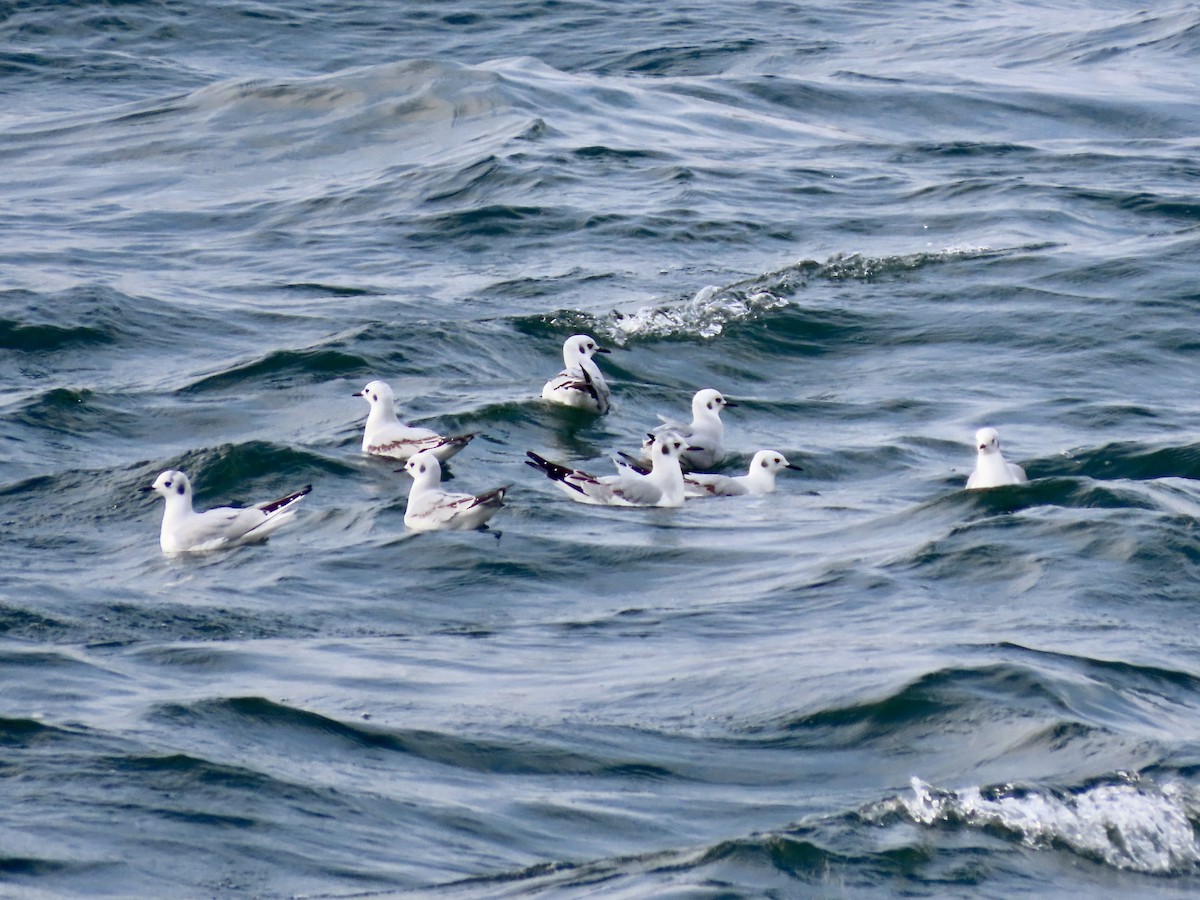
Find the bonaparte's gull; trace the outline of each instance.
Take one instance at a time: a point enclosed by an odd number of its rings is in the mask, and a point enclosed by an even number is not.
[[[723,444],[724,426],[720,418],[721,408],[737,406],[726,400],[718,390],[710,389],[697,391],[692,400],[692,422],[688,425],[674,423],[665,417],[658,415],[663,424],[652,429],[647,440],[643,445],[643,452],[648,451],[653,438],[671,432],[677,433],[688,446],[679,460],[685,469],[700,470],[712,467],[726,456]]]
[[[429,429],[404,424],[398,420],[394,392],[388,384],[382,381],[372,381],[361,391],[352,395],[364,397],[371,406],[364,432],[362,452],[404,461],[415,453],[425,449],[435,453],[440,461],[445,461],[463,449],[475,437],[474,433],[444,437]]]
[[[679,455],[688,448],[683,440],[672,432],[654,440],[650,452],[652,467],[649,472],[641,472],[627,466],[619,465],[617,475],[598,477],[548,461],[531,451],[527,452],[527,464],[543,472],[574,500],[583,503],[597,505],[645,507],[678,507],[684,504],[683,474],[679,464]]]
[[[782,454],[771,450],[760,450],[753,457],[747,474],[735,476],[712,474],[689,473],[684,476],[686,497],[760,495],[774,492],[777,472],[784,468],[798,470],[802,467],[791,465]]]
[[[404,468],[413,479],[404,519],[406,526],[415,531],[452,530],[470,530],[483,528],[485,524],[503,505],[502,501],[509,486],[501,487],[479,495],[446,492],[440,488],[441,467],[435,451],[424,450],[410,456]]]
[[[160,535],[160,545],[164,553],[204,551],[265,539],[269,534],[292,517],[300,500],[311,491],[311,485],[275,500],[244,508],[228,507],[214,508],[200,513],[194,512],[192,487],[185,473],[175,470],[161,472],[152,485],[139,488],[144,492],[155,491],[165,498],[165,506]]]
[[[1028,479],[1021,466],[1006,461],[1000,451],[998,432],[994,428],[986,427],[978,430],[975,439],[978,452],[976,466],[966,484],[967,490],[1025,483]]]
[[[592,357],[596,353],[609,353],[607,349],[599,346],[592,337],[585,335],[576,335],[567,339],[563,346],[564,369],[544,385],[541,397],[552,402],[603,414],[610,409],[610,390],[602,374]]]

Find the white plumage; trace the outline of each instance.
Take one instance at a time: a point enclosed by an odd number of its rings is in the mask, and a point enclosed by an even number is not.
[[[753,456],[747,474],[734,476],[711,474],[687,473],[684,477],[686,497],[760,495],[774,492],[776,485],[776,474],[782,469],[800,470],[799,466],[791,465],[783,455],[773,450],[760,450]]]
[[[617,475],[597,477],[580,470],[572,469],[546,460],[532,451],[527,452],[527,464],[543,472],[575,501],[595,505],[646,507],[680,507],[684,501],[683,474],[679,464],[679,456],[688,447],[677,434],[670,433],[654,440],[650,448],[651,470],[646,473],[619,463]]]
[[[405,424],[398,420],[394,391],[386,382],[376,380],[367,384],[363,390],[352,395],[364,397],[371,406],[365,427],[362,448],[364,453],[405,461],[414,454],[423,450],[429,450],[435,453],[440,461],[445,461],[463,449],[476,436],[472,433],[449,437],[445,437],[429,429]]]
[[[609,353],[607,349],[600,347],[592,337],[585,335],[574,335],[566,340],[563,346],[564,369],[542,387],[542,397],[551,402],[603,414],[610,409],[610,390],[593,357],[595,353]]]
[[[471,530],[481,528],[503,505],[502,501],[509,485],[478,495],[446,492],[440,488],[441,468],[436,453],[426,450],[412,455],[405,465],[405,469],[414,481],[409,494],[404,520],[406,526],[415,531],[452,530]]]
[[[206,551],[264,539],[293,516],[300,500],[311,491],[311,485],[275,500],[244,508],[222,507],[200,512],[194,511],[192,486],[186,474],[177,470],[168,470],[161,473],[152,485],[140,489],[146,492],[153,491],[164,497],[165,505],[160,534],[160,545],[164,553],[195,552]]]
[[[977,452],[976,465],[966,484],[966,489],[977,489],[1024,483],[1028,480],[1025,471],[1018,465],[1006,461],[1000,451],[998,432],[994,428],[986,427],[978,430],[975,437]]]
[[[736,404],[726,400],[720,392],[713,389],[705,389],[697,392],[692,399],[692,422],[686,425],[672,422],[664,416],[659,416],[663,424],[652,429],[643,445],[643,453],[648,450],[653,439],[670,432],[677,433],[687,446],[681,457],[681,465],[687,470],[701,470],[709,468],[723,460],[725,456],[723,440],[725,428],[719,416],[723,408],[736,406]]]

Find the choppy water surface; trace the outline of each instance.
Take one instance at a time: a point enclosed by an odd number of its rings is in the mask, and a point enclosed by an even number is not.
[[[15,896],[933,896],[1190,895],[1200,888],[1199,412],[1196,399],[1200,14],[1189,4],[891,4],[275,3],[32,3],[0,10],[0,853],[0,894]],[[526,450],[600,472],[702,386],[726,392],[730,473],[770,446],[804,468],[781,475],[777,494],[645,511],[578,506],[521,463]],[[456,490],[514,484],[493,535],[405,533],[406,477],[358,452],[366,405],[350,395],[373,377],[392,383],[411,421],[482,434],[450,467]],[[159,504],[136,491],[168,467],[189,472],[201,506],[257,501],[312,482],[296,522],[265,545],[169,560],[158,551]],[[602,420],[544,406],[537,394],[577,330],[606,342],[615,409]],[[1031,484],[965,494],[975,428],[993,424]]]

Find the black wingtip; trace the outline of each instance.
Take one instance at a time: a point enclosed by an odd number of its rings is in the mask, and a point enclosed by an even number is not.
[[[573,487],[577,487],[565,481],[566,477],[571,474],[572,470],[564,466],[547,460],[532,451],[526,452],[528,458],[525,463],[541,471],[550,479],[568,484]]]
[[[501,505],[508,491],[513,486],[510,484],[499,487],[480,495],[476,496],[475,501],[471,506],[476,506],[494,504]]]
[[[650,469],[646,467],[641,460],[624,451],[618,451],[618,456],[626,462],[624,464],[634,471],[640,474],[645,475],[649,474]]]
[[[276,511],[298,500],[312,491],[312,485],[310,484],[299,490],[284,496],[276,500],[258,507],[261,511],[268,514]]]

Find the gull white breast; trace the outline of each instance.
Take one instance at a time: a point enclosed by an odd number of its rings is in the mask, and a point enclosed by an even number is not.
[[[1005,460],[1000,450],[999,435],[995,428],[986,427],[978,430],[975,437],[977,452],[976,465],[966,484],[966,489],[979,489],[1024,483],[1028,480],[1025,471],[1018,465]]]
[[[542,397],[548,401],[601,414],[608,412],[610,405],[610,390],[593,357],[595,353],[609,353],[607,349],[599,346],[592,337],[585,335],[574,335],[566,340],[563,346],[564,369],[542,387]]]
[[[356,392],[353,396],[366,398],[370,406],[361,448],[364,453],[405,461],[414,454],[423,450],[431,451],[443,462],[459,452],[474,438],[474,433],[445,437],[429,429],[405,424],[399,421],[394,391],[386,382],[376,380],[367,384],[362,391]]]
[[[153,491],[164,497],[165,505],[160,534],[160,544],[164,553],[199,552],[262,540],[293,516],[297,505],[311,490],[311,485],[272,501],[263,502],[250,507],[222,507],[200,512],[194,511],[192,486],[186,474],[177,470],[168,470],[161,473],[152,485],[141,488],[145,492]]]

